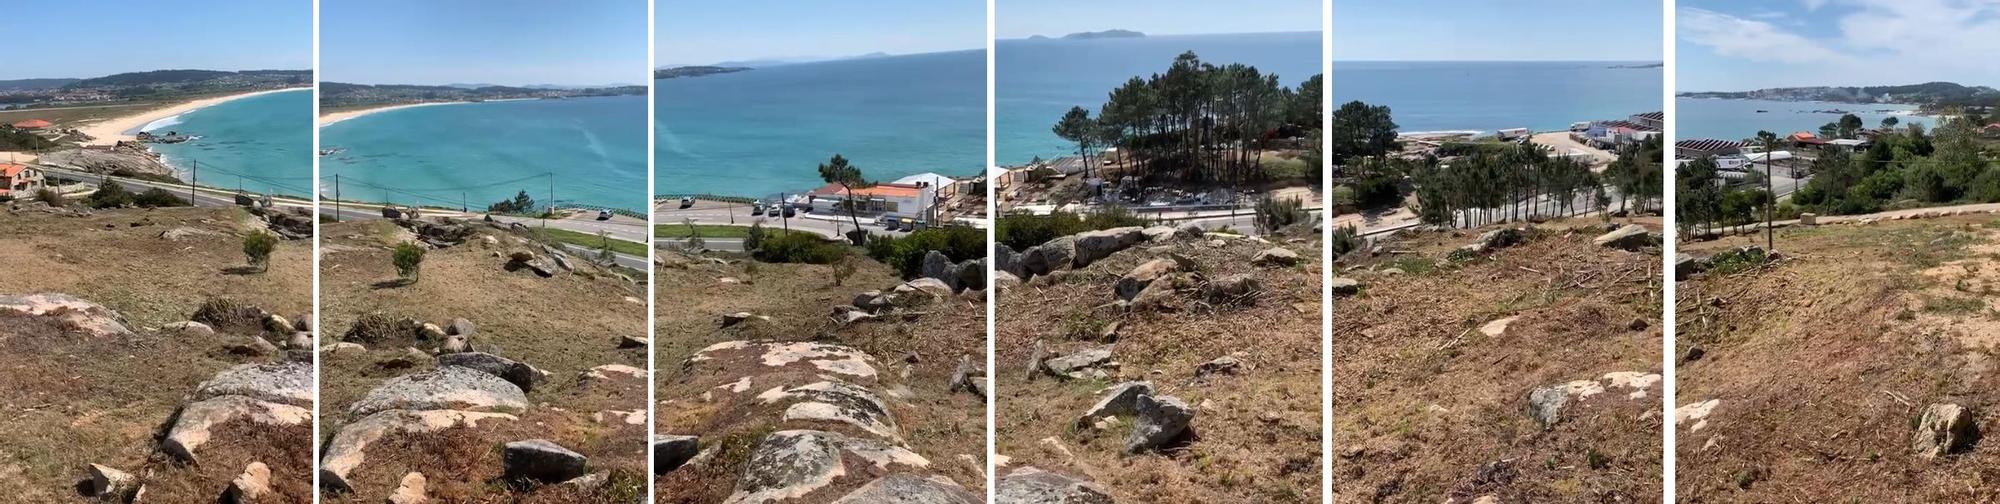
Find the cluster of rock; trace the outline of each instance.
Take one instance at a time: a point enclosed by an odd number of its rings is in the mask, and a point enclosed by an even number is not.
[[[1016,251],[1004,244],[995,244],[995,267],[996,284],[1016,284],[1058,271],[1085,267],[1092,263],[1143,242],[1179,239],[1201,239],[1208,234],[1197,225],[1188,224],[1177,228],[1164,226],[1147,228],[1125,227],[1085,232],[1056,238],[1023,251]]]
[[[127,173],[154,176],[174,176],[174,169],[162,162],[159,155],[150,151],[145,145],[135,142],[120,142],[111,148],[90,147],[55,151],[42,154],[35,160],[39,164],[105,175],[117,173]]]
[[[266,227],[280,238],[288,240],[310,239],[314,232],[314,219],[310,209],[295,207],[274,207],[254,204],[246,207],[247,212],[266,223]]]
[[[845,325],[903,313],[912,313],[916,309],[958,296],[984,300],[984,290],[966,287],[961,291],[942,280],[931,277],[920,277],[914,280],[901,283],[886,290],[869,290],[857,294],[850,304],[837,305],[833,307],[830,316],[836,324]],[[967,261],[967,264],[983,264],[983,260]]]
[[[955,264],[944,254],[934,249],[926,253],[922,261],[919,278],[935,279],[943,283],[955,292],[966,290],[983,290],[986,286],[986,258],[971,259]]]
[[[367,461],[367,448],[377,441],[396,433],[432,433],[458,428],[476,429],[487,423],[519,421],[517,415],[532,407],[526,395],[550,379],[548,373],[529,364],[475,349],[470,338],[478,329],[468,320],[455,319],[444,327],[411,319],[371,315],[362,317],[343,337],[346,341],[327,346],[323,351],[335,355],[366,350],[359,342],[436,344],[435,357],[414,347],[406,350],[408,360],[420,357],[435,362],[434,368],[388,379],[350,406],[348,412],[359,419],[341,427],[327,444],[320,463],[321,486],[330,491],[346,493],[356,491],[348,475]],[[515,483],[596,485],[606,480],[602,474],[588,474],[586,457],[546,439],[530,439],[503,443],[504,479]],[[630,366],[605,364],[577,376],[581,386],[612,380],[626,386],[643,386],[645,371]],[[406,474],[395,494],[405,502],[423,502],[426,477],[415,472]],[[630,412],[617,412],[617,417],[630,419]],[[643,424],[642,410],[637,417]]]
[[[1162,450],[1184,444],[1194,438],[1192,423],[1195,410],[1178,398],[1158,394],[1150,382],[1134,381],[1111,386],[1099,391],[1100,399],[1075,420],[1076,428],[1105,430],[1117,427],[1125,417],[1132,417],[1133,425],[1123,449],[1125,454],[1132,455]]]
[[[78,207],[58,207],[50,206],[45,202],[37,200],[23,200],[17,199],[9,203],[9,214],[23,214],[36,213],[67,217],[88,217],[94,215],[90,209]]]
[[[919,502],[949,504],[969,504],[983,501],[950,479],[936,473],[933,461],[909,449],[885,397],[902,398],[911,393],[897,382],[898,374],[880,372],[877,359],[855,348],[815,342],[731,341],[708,346],[685,361],[681,375],[719,383],[696,396],[668,401],[712,403],[717,415],[769,426],[776,429],[758,439],[741,462],[728,503],[819,502]],[[678,472],[718,463],[716,447],[703,448],[698,437],[681,435],[655,436],[653,470],[665,480]],[[965,359],[958,369],[969,374]]]
[[[161,329],[175,334],[208,336],[220,333],[248,335],[247,339],[229,342],[226,348],[232,354],[264,357],[269,356],[280,356],[297,361],[310,361],[314,344],[314,333],[310,314],[302,314],[289,318],[228,298],[216,298],[203,303],[188,321],[169,324]],[[267,336],[277,341],[266,340]]]
[[[0,295],[0,313],[10,313],[22,316],[51,318],[78,331],[95,336],[113,336],[130,334],[130,330],[123,316],[101,305],[66,294],[52,293],[40,293],[24,295]]]
[[[216,440],[218,427],[231,422],[245,422],[254,426],[279,427],[309,425],[313,420],[314,384],[311,364],[298,362],[242,364],[223,371],[198,386],[174,415],[158,449],[177,463],[198,465],[202,447]],[[146,489],[141,478],[107,465],[91,464],[85,468],[87,475],[83,487],[88,495],[112,502],[141,502]],[[242,473],[217,492],[223,496],[223,502],[248,503],[274,495],[271,471],[264,461],[251,461]],[[288,441],[303,445],[313,442],[307,434]],[[294,451],[279,447],[267,447],[274,455]]]
[[[533,230],[521,223],[503,223],[487,216],[481,222],[447,217],[418,218],[414,212],[400,213],[391,220],[409,232],[412,239],[436,249],[450,248],[476,241],[489,248],[507,246],[520,248],[504,253],[494,250],[494,256],[507,258],[503,268],[510,272],[526,271],[543,278],[549,278],[561,273],[583,272],[593,274],[603,273],[601,266],[593,261],[577,257],[563,246],[549,244],[526,238]],[[507,235],[508,243],[493,235],[480,233],[482,228],[498,231]]]

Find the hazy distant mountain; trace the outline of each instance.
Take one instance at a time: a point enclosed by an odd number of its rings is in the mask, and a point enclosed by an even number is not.
[[[859,55],[841,56],[812,56],[767,58],[751,60],[729,61],[719,62],[708,65],[680,65],[683,66],[741,67],[758,68],[796,64],[878,58],[893,56],[892,54],[878,51]]]
[[[521,86],[485,86],[469,88],[465,84],[437,86],[431,85],[400,85],[394,84],[370,85],[330,82],[321,82],[320,87],[320,100],[323,106],[362,106],[407,103],[493,100],[512,99],[550,99],[594,96],[645,95],[647,86],[617,86],[597,88],[540,88]]]
[[[1118,38],[1143,38],[1147,36],[1144,33],[1136,31],[1119,29],[1110,29],[1101,31],[1072,33],[1061,37],[1067,40],[1084,40]]]
[[[654,79],[663,79],[696,77],[753,70],[748,67],[732,67],[718,66],[693,65],[656,69]]]
[[[1738,92],[1682,92],[1678,96],[1692,98],[1749,99],[1781,101],[1819,101],[1841,103],[1897,103],[1927,105],[1955,104],[1959,105],[1982,104],[2000,101],[2000,90],[1984,86],[1966,86],[1949,82],[1932,82],[1920,84],[1893,86],[1843,87],[1822,86],[1810,87],[1772,88]]]
[[[82,80],[73,78],[38,78],[34,79],[0,80],[0,91],[15,91],[58,88]]]

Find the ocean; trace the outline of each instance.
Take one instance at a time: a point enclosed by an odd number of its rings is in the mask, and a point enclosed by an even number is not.
[[[466,206],[476,211],[525,189],[539,204],[549,202],[552,181],[554,202],[566,206],[617,208],[643,212],[648,208],[645,96],[618,96],[548,100],[501,101],[416,107],[374,113],[328,125],[321,130],[321,147],[345,150],[321,158],[320,190],[326,197],[334,197],[333,176],[340,175],[340,199],[452,207]]]
[[[885,181],[930,171],[955,177],[982,174],[986,156],[985,55],[983,49],[773,66],[733,73],[655,80],[657,194],[709,194],[754,197],[808,190],[824,185],[815,168],[838,152],[870,179]]]
[[[1095,115],[1111,91],[1134,76],[1144,77],[1165,72],[1178,54],[1193,50],[1204,62],[1220,65],[1239,63],[1254,66],[1264,73],[1277,73],[1281,84],[1294,88],[1309,77],[1322,72],[1322,35],[1319,31],[1278,33],[1152,36],[1141,38],[1078,40],[999,40],[995,46],[995,162],[1003,166],[1024,164],[1036,157],[1049,158],[1075,154],[1074,144],[1056,136],[1050,129],[1072,106],[1083,106]]]
[[[199,136],[197,140],[175,144],[155,144],[150,147],[185,178],[197,164],[199,185],[310,198],[312,183],[312,91],[306,89],[272,93],[233,100],[154,121],[139,130],[163,134],[170,131]]]
[[[1529,128],[1536,131],[1566,130],[1575,122],[1626,118],[1634,114],[1663,111],[1663,68],[1612,68],[1650,64],[1645,62],[1426,62],[1334,61],[1331,85],[1334,108],[1354,100],[1389,106],[1400,131],[1413,132]]]
[[[1771,131],[1781,136],[1800,131],[1817,133],[1821,125],[1837,121],[1841,114],[1821,112],[1829,110],[1841,110],[1855,113],[1867,127],[1877,127],[1883,118],[1895,116],[1901,125],[1916,123],[1928,128],[1936,125],[1933,118],[1907,114],[1918,108],[1911,105],[1881,104],[1850,104],[1818,102],[1676,98],[1676,138],[1687,139],[1710,138],[1736,140],[1754,137],[1759,130]]]

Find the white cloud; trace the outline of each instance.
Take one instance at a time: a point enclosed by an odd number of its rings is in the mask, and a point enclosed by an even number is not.
[[[1847,60],[1846,56],[1806,37],[1788,32],[1767,22],[1741,18],[1700,8],[1684,7],[1677,11],[1678,37],[1689,42],[1708,47],[1718,54],[1752,60],[1791,63],[1841,63]]]
[[[1815,11],[1824,6],[1828,3],[1828,0],[1803,0],[1802,2],[1808,11]]]

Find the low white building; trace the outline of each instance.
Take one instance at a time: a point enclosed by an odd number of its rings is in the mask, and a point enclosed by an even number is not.
[[[829,184],[808,193],[814,213],[845,213],[847,201],[852,200],[857,214],[870,216],[881,215],[917,218],[928,218],[930,210],[937,200],[936,186],[925,184],[879,183],[873,186],[853,189],[851,195],[840,184]]]

